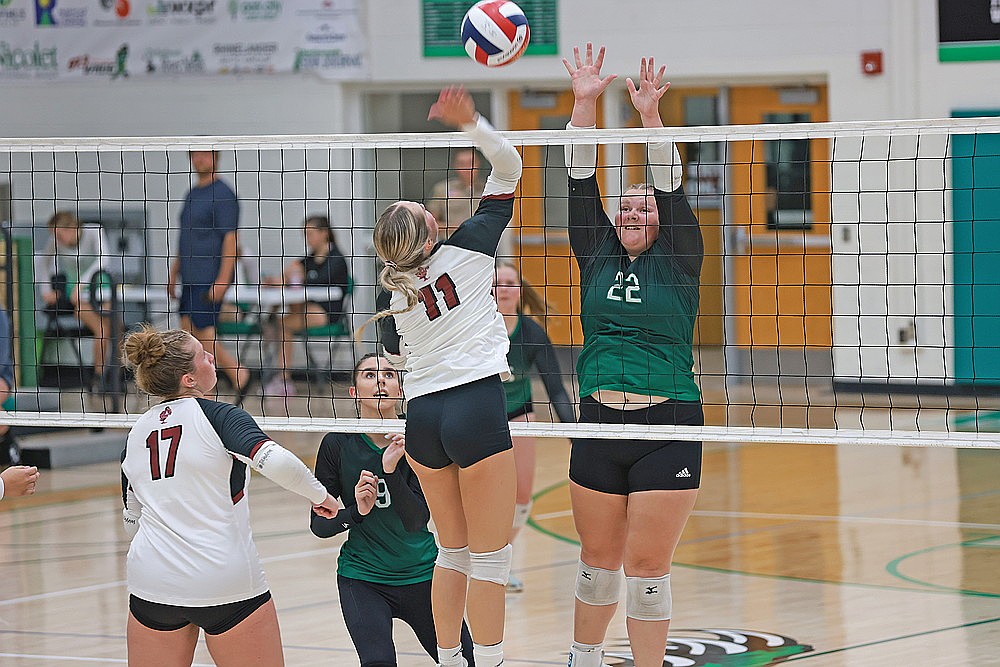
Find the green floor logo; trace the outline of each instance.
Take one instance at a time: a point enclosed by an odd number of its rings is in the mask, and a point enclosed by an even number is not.
[[[664,667],[765,667],[779,664],[791,656],[812,651],[813,647],[799,642],[792,638],[766,632],[734,629],[671,630],[663,663]],[[609,641],[605,651],[605,661],[610,667],[635,667],[632,655],[625,640]]]

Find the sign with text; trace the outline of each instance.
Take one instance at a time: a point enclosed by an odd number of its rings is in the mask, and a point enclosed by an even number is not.
[[[0,81],[121,80],[152,77],[311,72],[325,79],[359,80],[367,77],[367,42],[361,19],[361,0],[0,0]]]

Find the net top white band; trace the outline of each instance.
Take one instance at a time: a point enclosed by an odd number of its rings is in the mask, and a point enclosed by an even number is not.
[[[709,442],[791,444],[816,444],[1000,449],[1000,434],[935,431],[915,431],[859,429],[742,427],[714,426],[695,427],[691,426],[534,423],[516,422],[510,425],[511,436],[656,440],[661,439],[685,439]],[[288,432],[399,433],[405,424],[399,420],[378,420],[335,418],[282,417],[254,417],[264,432]],[[134,414],[59,413],[15,411],[0,414],[0,424],[31,424],[35,426],[87,428],[130,428],[139,416]]]
[[[667,139],[679,142],[731,141],[957,134],[1000,133],[1000,117],[962,118],[806,123],[655,128],[612,128],[574,131],[554,130],[514,131],[501,133],[517,146],[587,143],[610,144],[659,142]],[[472,146],[469,136],[458,132],[427,133],[304,135],[131,137],[24,138],[0,139],[0,153],[37,152],[239,150],[272,150],[408,148],[412,149]]]

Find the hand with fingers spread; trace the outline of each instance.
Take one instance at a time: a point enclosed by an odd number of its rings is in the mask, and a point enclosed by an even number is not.
[[[428,114],[428,120],[437,120],[443,124],[458,129],[476,121],[477,115],[474,102],[470,94],[461,86],[448,86],[441,91],[438,99],[431,107]]]
[[[633,104],[640,115],[644,127],[662,127],[659,109],[659,101],[670,86],[670,82],[662,82],[666,67],[662,66],[656,71],[653,57],[645,58],[641,59],[639,82],[638,87],[630,77],[626,80],[629,93]]]
[[[575,66],[564,58],[563,63],[571,77],[575,100],[596,100],[617,76],[613,74],[602,78],[600,73],[605,54],[605,47],[601,45],[595,61],[592,43],[588,42],[586,46],[585,56],[581,58],[580,47],[574,47],[574,54]]]
[[[376,502],[378,493],[377,489],[378,485],[378,478],[371,471],[363,470],[355,487],[355,497],[359,513],[364,516],[370,513]]]

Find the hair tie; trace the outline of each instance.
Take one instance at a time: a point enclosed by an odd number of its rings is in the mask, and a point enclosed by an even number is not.
[[[394,262],[386,260],[384,263],[385,266],[397,271],[399,270],[399,266]]]

